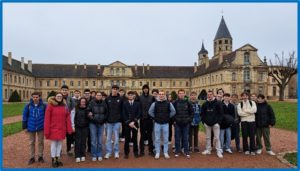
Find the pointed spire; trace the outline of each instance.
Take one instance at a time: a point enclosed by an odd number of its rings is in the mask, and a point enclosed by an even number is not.
[[[215,40],[222,38],[228,38],[232,39],[231,35],[226,24],[223,15],[218,29],[216,35],[214,39]]]
[[[208,51],[205,49],[203,41],[202,40],[202,45],[201,49],[198,54],[208,54]]]

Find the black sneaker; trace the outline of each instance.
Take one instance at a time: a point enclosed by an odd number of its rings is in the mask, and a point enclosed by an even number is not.
[[[56,159],[56,164],[59,168],[59,166],[63,166],[63,164],[57,156]]]
[[[194,152],[199,153],[200,153],[200,152],[199,148],[195,148],[194,151]]]
[[[28,162],[28,165],[32,165],[31,164],[35,163],[35,158],[30,158]]]
[[[52,158],[52,166],[53,168],[57,168],[58,166],[56,160],[56,158]]]
[[[38,160],[38,162],[43,163],[45,162],[43,158],[44,157],[39,157]]]

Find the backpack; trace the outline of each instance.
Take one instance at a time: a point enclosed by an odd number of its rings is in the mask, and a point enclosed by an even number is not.
[[[252,108],[252,102],[253,101],[249,100],[250,105]],[[243,102],[239,102],[241,103],[241,108],[243,108]]]
[[[28,111],[26,115],[28,119],[29,115],[31,106],[29,102],[26,107],[28,108]],[[43,106],[44,110],[45,108],[45,104],[43,102],[41,106]]]

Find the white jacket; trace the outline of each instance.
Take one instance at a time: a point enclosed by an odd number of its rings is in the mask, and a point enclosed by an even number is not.
[[[257,110],[256,103],[253,101],[251,101],[252,105],[251,107],[250,103],[248,99],[245,103],[245,101],[240,102],[237,107],[238,114],[241,118],[241,121],[243,122],[247,121],[245,122],[255,122],[255,114]],[[243,103],[243,108],[241,108],[241,103]]]

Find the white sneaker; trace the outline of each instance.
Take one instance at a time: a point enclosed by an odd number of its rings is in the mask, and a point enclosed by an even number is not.
[[[115,159],[119,159],[119,153],[115,153]]]
[[[148,140],[145,140],[144,143],[144,145],[148,145]]]
[[[125,142],[125,138],[120,138],[120,142]]]
[[[221,152],[217,152],[217,156],[220,158],[223,158],[223,156]]]
[[[129,146],[133,146],[133,142],[131,142],[130,141]]]
[[[254,152],[249,153],[254,156],[257,154]]]
[[[249,155],[250,153],[250,151],[245,151],[245,155]]]
[[[208,150],[206,150],[202,152],[202,155],[210,155],[212,153]]]
[[[267,154],[274,156],[277,155],[272,151],[267,151]]]
[[[155,159],[159,159],[160,155],[161,154],[157,153],[156,152]]]
[[[109,159],[111,156],[111,154],[107,153],[104,157],[105,159]]]
[[[169,141],[168,144],[169,145],[173,142]]]
[[[98,160],[97,159],[96,157],[92,157],[92,161],[94,162]]]
[[[98,157],[98,161],[102,161],[102,157]]]
[[[74,144],[71,144],[71,148],[74,148]]]
[[[258,149],[256,152],[256,154],[261,154],[262,153],[262,149]]]
[[[168,153],[164,153],[165,160],[166,159],[170,159],[170,157]]]
[[[80,162],[80,158],[76,158],[76,163],[79,163]]]
[[[232,149],[226,149],[225,151],[231,154],[234,153],[230,150]]]
[[[81,157],[81,161],[84,162],[86,160],[85,157]]]

